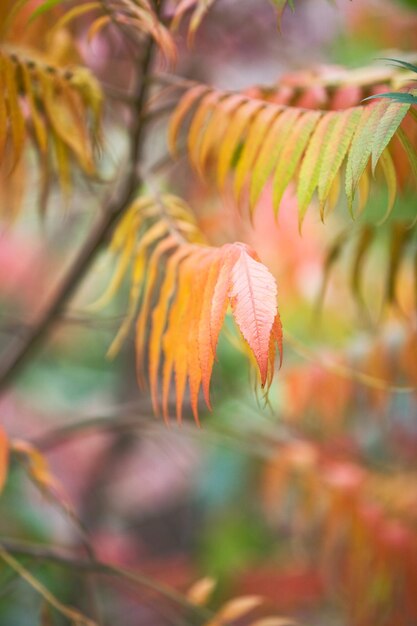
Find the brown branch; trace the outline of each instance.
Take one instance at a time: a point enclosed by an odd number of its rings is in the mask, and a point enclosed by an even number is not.
[[[122,187],[116,195],[109,200],[81,248],[47,300],[45,306],[30,324],[27,330],[12,340],[2,355],[0,361],[0,393],[11,383],[40,344],[82,281],[103,245],[109,238],[115,226],[132,201],[141,182],[139,166],[141,160],[145,125],[144,113],[149,86],[148,78],[152,65],[154,42],[152,38],[148,38],[142,61],[138,69],[138,84],[134,98],[136,106],[133,112],[133,121],[131,131],[131,142],[129,154],[129,168]]]
[[[1,539],[0,546],[4,551],[15,556],[28,557],[32,559],[51,563],[74,570],[75,572],[94,573],[126,580],[137,586],[143,587],[163,597],[201,617],[211,618],[211,612],[190,602],[184,595],[150,578],[143,574],[124,567],[116,566],[96,560],[78,558],[65,554],[62,550],[41,545],[17,541],[13,539]]]
[[[67,618],[72,623],[81,626],[98,626],[98,624],[77,610],[69,606],[64,604],[53,594],[49,590],[43,583],[36,578],[0,544],[0,558],[34,589],[37,593],[41,595],[45,601],[63,616]]]

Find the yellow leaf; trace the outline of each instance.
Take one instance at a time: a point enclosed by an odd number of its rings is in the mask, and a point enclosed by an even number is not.
[[[187,142],[191,163],[196,167],[198,160],[199,150],[205,125],[215,105],[225,95],[220,92],[214,91],[210,91],[207,95],[203,96],[194,114],[193,120],[190,126]]]
[[[35,98],[36,96],[33,85],[33,78],[30,73],[29,69],[25,63],[22,63],[20,67],[22,74],[24,87],[24,91],[29,103],[31,120],[33,124],[36,139],[41,152],[46,152],[48,140],[44,121],[41,116],[38,110]]]
[[[158,375],[160,360],[162,338],[165,327],[170,300],[175,290],[175,283],[179,265],[182,261],[191,251],[191,247],[186,246],[182,246],[169,258],[157,305],[154,309],[152,315],[152,326],[149,344],[149,373],[150,385],[153,408],[156,415],[159,415],[158,386]]]
[[[160,268],[159,265],[161,258],[165,253],[177,246],[177,242],[174,237],[170,235],[159,243],[154,250],[149,259],[146,280],[143,291],[143,298],[136,324],[136,340],[135,340],[137,359],[137,373],[139,382],[143,381],[143,366],[145,335],[145,330],[154,289],[156,285],[157,276]]]
[[[239,203],[242,190],[246,179],[249,173],[252,169],[259,149],[263,141],[275,119],[281,113],[281,108],[271,106],[267,106],[259,111],[255,116],[249,127],[248,134],[244,143],[243,149],[237,164],[234,181],[234,195]]]
[[[267,135],[254,165],[250,188],[250,210],[252,212],[261,193],[268,179],[276,165],[293,126],[296,122],[300,114],[299,110],[289,108],[283,111],[275,120]]]
[[[212,147],[221,142],[222,139],[230,124],[230,116],[234,118],[233,113],[245,100],[241,95],[233,95],[220,104],[221,106],[216,107],[206,127],[202,132],[200,140],[200,148],[195,160],[195,168],[202,178],[205,166]]]
[[[286,140],[277,164],[273,180],[273,205],[275,213],[277,213],[284,192],[294,175],[316,124],[321,115],[319,112],[312,112],[308,111],[299,117]]]
[[[230,622],[238,620],[252,611],[257,607],[262,604],[263,600],[260,596],[243,596],[231,600],[224,605],[221,609],[207,625],[208,626],[222,626]]]
[[[329,143],[332,131],[337,119],[336,114],[331,112],[322,117],[318,123],[310,141],[302,162],[298,178],[297,195],[299,210],[299,225],[300,231],[305,214],[313,196],[315,189],[319,182],[320,172],[323,158],[326,148]]]
[[[97,9],[101,9],[103,7],[99,1],[93,1],[91,2],[87,2],[74,7],[67,11],[56,23],[51,31],[50,36],[52,36],[54,32],[62,28],[71,21],[87,13]]]
[[[180,128],[184,118],[196,101],[209,91],[208,87],[204,85],[197,85],[186,92],[180,101],[171,118],[168,133],[168,146],[170,151],[173,156],[177,156],[177,139]]]
[[[199,580],[195,583],[192,586],[188,591],[186,596],[189,602],[198,606],[202,606],[206,605],[210,598],[216,586],[216,580],[210,577],[206,577]]]
[[[150,246],[167,234],[167,227],[166,223],[160,221],[155,223],[147,230],[137,246],[135,253],[135,259],[133,269],[133,273],[129,298],[129,304],[126,316],[121,326],[108,351],[107,356],[112,359],[120,349],[121,345],[125,339],[135,315],[140,296],[142,283],[143,282],[147,251]],[[135,231],[132,229],[132,234],[133,242],[135,239]]]
[[[59,484],[50,471],[48,463],[43,454],[29,442],[18,439],[13,439],[10,445],[10,449],[14,452],[22,455],[28,460],[28,470],[31,477],[42,489],[51,490],[56,490],[59,486]]]
[[[231,165],[232,159],[238,147],[242,134],[258,112],[266,105],[260,101],[245,101],[237,110],[231,119],[228,120],[228,126],[223,139],[220,144],[219,151],[217,173],[217,183],[219,188],[223,188],[226,177]]]
[[[268,617],[262,618],[251,623],[250,626],[297,626],[298,622],[286,617],[270,616],[272,617]]]
[[[108,25],[111,24],[111,17],[108,15],[104,15],[94,20],[89,29],[87,35],[87,39],[91,44],[92,39],[99,34],[100,31]]]

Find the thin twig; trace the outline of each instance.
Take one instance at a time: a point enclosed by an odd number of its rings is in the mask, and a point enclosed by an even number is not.
[[[164,426],[152,419],[152,409],[140,405],[141,415],[137,415],[138,405],[133,405],[115,407],[109,411],[107,415],[91,416],[83,416],[76,420],[47,432],[35,439],[32,443],[38,449],[45,452],[63,444],[72,439],[83,436],[87,431],[106,430],[114,432],[134,431],[143,429],[148,433],[159,433]],[[252,432],[249,438],[244,436],[240,431],[236,432],[209,428],[204,430],[198,429],[193,425],[182,424],[181,428],[170,431],[171,435],[180,437],[184,436],[202,441],[206,444],[224,447],[267,460],[275,456],[277,444],[283,445],[292,439],[290,432],[280,426],[278,433],[274,424],[274,434],[269,430],[256,439]]]
[[[193,604],[182,594],[142,574],[127,568],[116,566],[96,560],[90,560],[78,558],[63,554],[60,550],[51,547],[17,541],[13,539],[2,539],[0,542],[0,557],[5,553],[11,555],[28,557],[36,560],[45,561],[71,569],[82,572],[92,572],[106,576],[114,577],[126,580],[137,586],[146,588],[168,599],[174,603],[195,613],[200,616],[210,617],[212,613],[207,610]]]
[[[97,626],[95,622],[85,616],[77,610],[62,603],[37,579],[20,563],[12,556],[5,546],[0,544],[0,557],[10,567],[35,590],[44,598],[44,600],[64,616],[72,622],[81,626]]]

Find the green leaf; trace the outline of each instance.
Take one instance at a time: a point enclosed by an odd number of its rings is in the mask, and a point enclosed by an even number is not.
[[[366,108],[362,116],[362,119],[358,126],[350,148],[346,169],[345,189],[351,214],[354,195],[360,179],[366,167],[372,151],[372,143],[380,121],[385,112],[387,105],[384,101],[371,108]]]
[[[395,102],[406,104],[417,104],[417,96],[412,95],[411,93],[397,92],[387,92],[367,97],[362,101],[365,101],[380,98],[386,98],[391,99]]]
[[[318,192],[320,204],[320,210],[322,217],[324,213],[324,207],[330,192],[333,183],[346,156],[362,113],[361,109],[351,109],[339,113],[330,135],[327,145],[323,153],[320,169],[318,185]]]
[[[374,136],[372,147],[372,171],[374,172],[377,163],[383,152],[398,129],[409,109],[409,105],[396,102],[389,105],[379,123]]]
[[[324,154],[326,151],[329,140],[338,117],[336,113],[330,112],[321,118],[311,138],[302,162],[298,179],[297,193],[297,197],[299,208],[299,227],[300,231],[307,210],[319,181],[319,177]]]
[[[59,4],[60,4],[67,1],[68,0],[46,0],[39,6],[38,6],[32,14],[29,21],[31,22],[36,19],[40,16],[53,8]]]
[[[274,122],[267,135],[254,165],[250,189],[250,212],[252,213],[255,206],[269,177],[276,165],[280,156],[282,150],[286,144],[289,135],[300,114],[299,110],[289,108],[279,115]]]
[[[417,73],[417,66],[403,60],[402,60],[391,58],[382,57],[380,60],[391,61],[395,66],[399,66],[414,72]]]
[[[273,205],[275,214],[277,214],[284,192],[295,173],[298,165],[315,127],[322,113],[315,111],[308,111],[301,116],[295,123],[291,132],[281,153],[275,172],[273,182]]]

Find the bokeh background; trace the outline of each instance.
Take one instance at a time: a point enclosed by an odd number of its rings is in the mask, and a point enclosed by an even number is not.
[[[374,231],[372,244],[358,267],[357,248],[362,231],[382,210],[387,192],[374,189],[367,209],[352,223],[344,206],[322,224],[316,210],[310,210],[300,236],[295,198],[287,191],[276,223],[270,209],[270,189],[265,189],[253,224],[241,217],[227,193],[222,197],[196,178],[183,157],[174,163],[166,157],[166,116],[162,116],[148,129],[145,170],[148,190],[163,188],[188,198],[201,228],[214,245],[241,239],[252,245],[277,278],[279,303],[284,329],[284,362],[274,381],[267,404],[258,392],[230,320],[221,338],[212,384],[213,412],[201,411],[201,428],[197,428],[187,408],[183,425],[167,427],[153,416],[148,393],[137,388],[133,336],[111,362],[104,356],[127,308],[128,280],[108,307],[93,313],[88,307],[102,293],[111,276],[114,260],[107,252],[101,255],[63,316],[0,402],[0,423],[10,437],[33,441],[49,462],[51,475],[59,482],[60,504],[39,491],[18,462],[13,462],[0,503],[0,533],[3,538],[68,548],[73,555],[86,555],[86,540],[98,558],[136,571],[183,594],[195,580],[209,576],[218,582],[211,605],[218,606],[228,598],[248,594],[264,595],[269,611],[314,626],[411,626],[417,622],[417,426],[417,343],[415,306],[416,229],[410,229],[407,249],[397,259],[393,247],[415,212],[415,194],[403,192],[389,220]],[[186,26],[179,30],[180,56],[177,74],[228,89],[256,90],[258,86],[295,85],[301,94],[308,92],[309,77],[336,65],[359,68],[385,56],[415,60],[417,47],[417,3],[394,0],[339,1],[299,0],[295,12],[285,10],[279,33],[273,6],[260,0],[218,0],[204,20],[192,49],[186,46]],[[37,213],[36,174],[28,164],[21,174],[23,211],[15,223],[0,226],[0,347],[19,335],[75,253],[108,192],[108,184],[80,182],[67,203],[54,188],[44,218]],[[128,626],[196,623],[195,618],[157,592],[101,577],[86,576],[75,568],[22,559],[31,572],[65,602],[88,612],[92,603],[91,584],[106,623]],[[83,61],[110,88],[105,114],[104,178],[117,183],[126,149],[128,116],[113,91],[131,89],[133,57],[117,31],[105,31],[91,42],[85,41],[89,18],[81,18],[61,33],[47,53],[58,63]],[[65,623],[58,614],[47,614],[37,593],[3,564],[0,568],[0,625],[31,626]],[[35,24],[15,36],[41,49],[45,46]],[[392,263],[396,261],[396,303],[386,301]],[[325,95],[309,92],[316,106]]]

